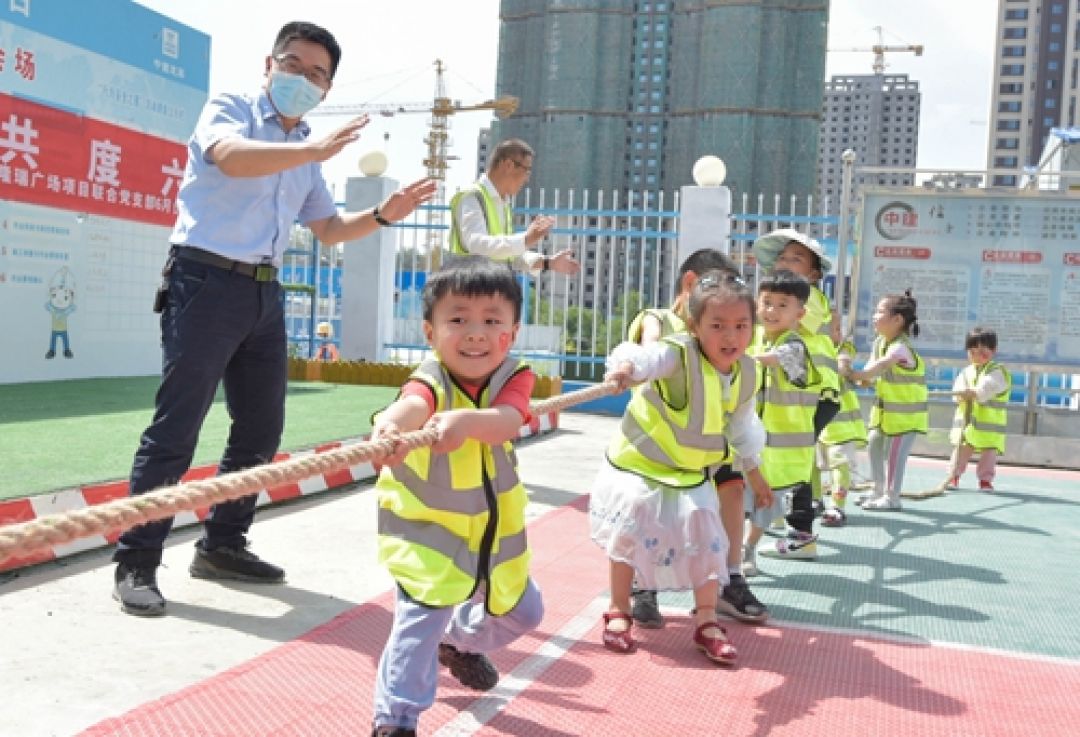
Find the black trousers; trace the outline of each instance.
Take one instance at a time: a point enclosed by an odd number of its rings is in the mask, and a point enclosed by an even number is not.
[[[283,311],[283,295],[280,282],[257,280],[220,267],[175,257],[165,277],[167,290],[161,318],[163,369],[153,420],[140,439],[130,478],[130,494],[135,495],[176,483],[190,467],[202,425],[220,384],[223,388],[231,425],[218,470],[223,474],[270,462],[278,449],[283,428],[287,372],[287,340]],[[249,496],[214,506],[205,520],[205,533],[198,546],[207,549],[242,546],[253,519],[257,495]],[[113,560],[157,565],[173,522],[172,518],[135,527],[122,535]]]

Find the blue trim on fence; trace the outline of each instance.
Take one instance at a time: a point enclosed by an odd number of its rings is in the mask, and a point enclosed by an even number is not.
[[[731,218],[735,221],[759,222],[820,224],[835,225],[839,223],[839,216],[802,216],[790,214],[779,214],[771,215],[747,213],[740,214],[732,214]]]
[[[602,364],[606,361],[606,356],[580,356],[576,354],[558,354],[533,351],[523,351],[511,350],[511,355],[521,358],[539,361],[559,361],[569,363]],[[391,349],[417,351],[431,351],[430,345],[425,344],[397,343],[383,343],[384,348]]]
[[[630,398],[630,392],[623,392],[619,394],[606,396],[570,407],[566,411],[609,414],[614,415],[622,415]],[[595,383],[568,380],[564,380],[562,386],[563,394],[591,387]]]
[[[612,216],[617,217],[665,217],[674,218],[680,215],[680,211],[668,210],[636,210],[588,209],[560,208],[536,207],[514,207],[515,213],[522,214],[567,215],[606,217]]]

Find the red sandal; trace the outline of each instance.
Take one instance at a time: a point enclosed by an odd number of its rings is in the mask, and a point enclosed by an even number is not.
[[[629,615],[618,611],[603,613],[604,628],[602,632],[602,641],[605,648],[618,653],[629,653],[635,649],[636,644],[631,635],[632,619]],[[627,629],[623,631],[614,631],[608,628],[608,624],[613,621],[626,621]]]
[[[693,640],[697,647],[712,661],[724,665],[733,665],[737,656],[737,650],[727,637],[726,629],[714,621],[700,625],[695,631]],[[708,636],[703,633],[714,626],[721,632],[723,636]]]

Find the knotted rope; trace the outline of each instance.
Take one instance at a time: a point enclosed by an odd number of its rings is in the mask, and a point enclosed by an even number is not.
[[[402,434],[396,444],[387,440],[357,442],[333,450],[251,468],[202,480],[176,484],[139,495],[43,517],[32,521],[0,527],[0,563],[16,556],[24,557],[38,551],[86,537],[120,532],[139,525],[172,517],[181,512],[194,510],[257,493],[263,489],[296,482],[317,475],[380,459],[404,447],[412,450],[434,444],[438,435],[432,428]],[[533,403],[529,410],[536,416],[559,412],[566,408],[615,393],[617,388],[614,383],[603,383]]]

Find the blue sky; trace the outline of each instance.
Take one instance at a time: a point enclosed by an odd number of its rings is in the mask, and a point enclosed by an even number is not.
[[[288,20],[310,20],[330,28],[343,47],[343,61],[327,103],[395,102],[429,102],[434,94],[434,60],[441,57],[448,69],[446,79],[449,96],[468,104],[493,97],[498,43],[498,0],[402,0],[391,2],[330,0],[231,2],[224,0],[138,0],[142,4],[212,35],[211,90],[235,91],[259,88],[264,60],[277,29]],[[920,168],[984,168],[997,0],[831,0],[829,48],[868,48],[878,40],[873,26],[883,26],[886,44],[922,44],[927,48],[921,58],[908,53],[887,55],[888,73],[906,73],[920,82],[923,99],[919,156]],[[391,162],[387,175],[406,181],[422,176],[427,115],[415,114],[390,118],[374,117],[360,140],[324,167],[328,180],[342,188],[345,177],[359,174],[356,162],[365,151],[385,147]],[[471,182],[475,168],[475,143],[478,130],[491,119],[485,112],[474,112],[453,117],[451,153],[458,157],[448,172],[448,192]],[[872,53],[833,52],[829,55],[828,74],[870,74]],[[312,118],[315,132],[330,130],[339,118]]]

